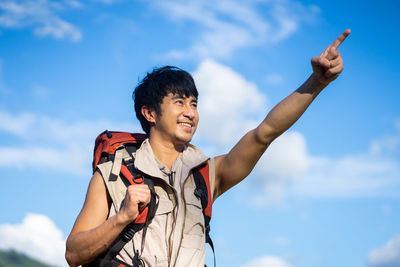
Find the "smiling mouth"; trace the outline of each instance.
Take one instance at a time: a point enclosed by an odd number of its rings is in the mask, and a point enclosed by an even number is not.
[[[186,127],[191,128],[193,127],[193,124],[189,123],[181,122],[178,124]]]

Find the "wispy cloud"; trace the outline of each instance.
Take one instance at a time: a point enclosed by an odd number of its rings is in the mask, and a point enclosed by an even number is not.
[[[369,257],[368,262],[369,266],[378,267],[395,267],[400,266],[400,236],[395,236],[385,244],[382,248],[378,248],[373,250],[369,253]]]
[[[18,146],[14,146],[10,144],[7,146],[0,146],[0,167],[35,168],[39,170],[66,171],[70,173],[87,175],[90,171],[90,163],[92,159],[92,151],[95,138],[98,134],[106,129],[113,130],[113,129],[129,131],[139,130],[138,127],[129,123],[116,123],[105,121],[81,121],[69,122],[56,118],[30,113],[12,114],[4,111],[0,111],[0,132],[4,132],[11,135],[15,138],[19,139]]]
[[[86,144],[84,146],[77,143],[73,144],[69,144],[64,147],[57,148],[50,146],[40,146],[34,145],[15,147],[0,147],[0,167],[12,167],[21,169],[35,169],[47,172],[51,171],[56,172],[66,172],[81,175],[90,175],[91,149],[90,145]]]
[[[231,0],[213,1],[207,1],[195,0],[183,1],[179,0],[167,1],[158,0],[151,2],[152,6],[160,10],[173,21],[193,22],[200,26],[200,31],[196,42],[191,45],[187,50],[174,50],[169,52],[167,56],[178,58],[198,57],[203,58],[211,57],[218,58],[230,57],[232,53],[241,48],[279,42],[294,33],[303,22],[312,20],[319,12],[319,8],[315,6],[305,6],[297,2],[273,0],[274,1],[235,1]],[[268,10],[268,16],[263,16],[260,10]]]
[[[106,128],[111,129],[129,129],[135,126],[127,122],[119,124],[103,120],[94,121],[88,120],[67,121],[60,119],[34,113],[24,113],[14,114],[0,110],[0,131],[8,132],[26,140],[37,140],[41,141],[45,140],[59,142],[68,142],[74,140],[82,140],[85,142],[89,140],[95,141],[91,138]]]
[[[11,249],[24,253],[31,257],[52,265],[59,266],[68,266],[66,261],[64,258],[65,244],[65,240],[61,231],[57,227],[51,219],[44,215],[28,213],[21,224],[4,224],[0,225],[0,248],[4,250]]]
[[[50,36],[56,39],[66,39],[74,42],[82,40],[82,33],[78,27],[61,18],[59,14],[62,10],[69,8],[78,8],[82,5],[77,1],[58,1],[44,0],[34,1],[35,0],[22,1],[8,0],[0,2],[0,10],[2,11],[0,15],[0,27],[5,28],[19,29],[20,28],[33,28],[34,34],[41,37]]]

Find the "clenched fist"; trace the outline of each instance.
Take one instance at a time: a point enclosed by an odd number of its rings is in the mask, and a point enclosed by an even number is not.
[[[136,219],[140,212],[147,206],[151,199],[151,194],[148,185],[144,184],[138,185],[131,185],[127,187],[125,198],[123,206],[119,212],[123,217],[125,222],[131,222]]]

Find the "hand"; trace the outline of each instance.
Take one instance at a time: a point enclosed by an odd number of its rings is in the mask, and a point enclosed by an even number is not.
[[[125,222],[131,222],[136,219],[140,212],[147,206],[151,199],[150,189],[149,189],[148,185],[144,184],[138,185],[131,185],[127,188],[123,207],[121,209],[119,212],[123,217]]]
[[[320,56],[313,57],[311,60],[314,75],[318,81],[325,85],[327,85],[334,80],[339,76],[343,69],[343,61],[339,52],[337,49],[342,42],[347,38],[351,31],[352,30],[348,29],[342,33],[335,41],[322,52]]]

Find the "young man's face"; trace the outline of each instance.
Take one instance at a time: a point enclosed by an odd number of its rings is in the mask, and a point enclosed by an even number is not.
[[[156,131],[168,140],[176,144],[186,144],[191,140],[196,130],[199,117],[197,110],[197,99],[193,96],[186,97],[181,95],[169,93],[168,95],[164,97],[162,102],[160,105],[161,115],[156,115],[156,119],[154,129]]]

